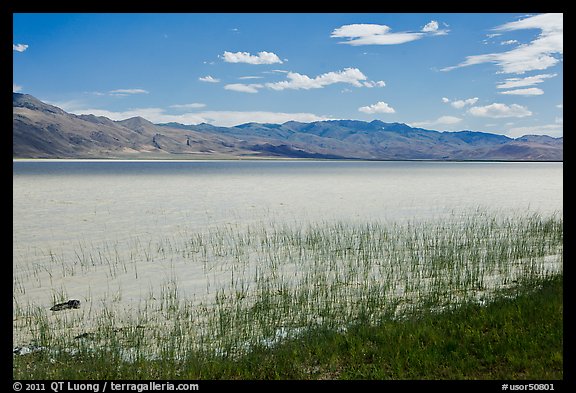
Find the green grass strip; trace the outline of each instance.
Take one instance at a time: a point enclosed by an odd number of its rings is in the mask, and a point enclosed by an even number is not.
[[[270,379],[313,379],[444,380],[465,379],[546,380],[563,378],[563,275],[556,275],[528,283],[507,293],[503,292],[489,305],[468,304],[438,313],[423,311],[399,320],[384,320],[372,325],[360,323],[341,333],[317,327],[296,338],[285,340],[273,347],[256,347],[240,358],[227,358],[192,353],[185,359],[176,361],[162,360],[145,360],[129,363],[106,352],[73,355],[62,353],[56,356],[42,351],[28,355],[14,357],[13,372],[14,379],[140,379],[151,380],[186,379],[190,380],[237,379],[255,380]]]

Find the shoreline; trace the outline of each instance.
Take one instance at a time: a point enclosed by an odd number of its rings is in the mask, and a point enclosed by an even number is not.
[[[111,162],[211,162],[257,161],[300,162],[419,162],[474,163],[563,163],[563,160],[450,160],[428,159],[401,159],[395,160],[373,159],[358,159],[354,158],[346,159],[333,159],[286,157],[248,157],[226,158],[197,157],[188,159],[176,158],[29,158],[18,157],[12,158],[12,162]]]

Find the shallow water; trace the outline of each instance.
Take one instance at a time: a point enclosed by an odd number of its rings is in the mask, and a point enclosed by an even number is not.
[[[209,225],[263,221],[304,222],[330,220],[398,220],[437,216],[460,210],[482,208],[523,211],[528,209],[546,213],[562,210],[562,163],[351,162],[267,161],[127,162],[92,161],[23,162],[15,161],[13,173],[13,231],[15,242],[50,245],[77,240],[121,239],[138,234],[170,234],[182,227],[202,230]]]
[[[73,298],[81,300],[79,333],[97,311],[108,307],[129,312],[147,301],[162,297],[161,292],[173,285],[181,296],[203,300],[220,285],[220,279],[229,277],[226,268],[215,266],[211,270],[199,262],[192,263],[185,255],[187,242],[199,232],[212,239],[227,239],[219,231],[240,233],[250,226],[260,231],[286,224],[294,228],[320,222],[397,222],[435,219],[483,209],[513,215],[529,211],[538,212],[545,216],[563,211],[563,163],[439,162],[278,161],[164,161],[160,162],[108,161],[19,161],[13,161],[13,302],[16,309],[39,307],[47,310],[56,302]],[[213,247],[209,253],[213,256],[219,251]],[[49,319],[61,318],[48,312]],[[15,320],[15,338],[18,324]]]

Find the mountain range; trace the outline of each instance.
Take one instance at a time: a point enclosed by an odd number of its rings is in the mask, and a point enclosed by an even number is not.
[[[474,131],[443,132],[411,127],[402,123],[388,123],[377,120],[369,122],[354,120],[329,120],[306,123],[291,121],[282,124],[248,123],[230,127],[219,127],[208,124],[186,125],[178,123],[155,124],[141,117],[117,121],[102,116],[70,114],[57,107],[43,102],[30,95],[13,92],[13,158],[112,158],[121,159],[268,158],[355,159],[378,160],[492,160],[515,161],[563,161],[563,139],[542,135],[527,135],[517,138],[511,138],[504,135]]]

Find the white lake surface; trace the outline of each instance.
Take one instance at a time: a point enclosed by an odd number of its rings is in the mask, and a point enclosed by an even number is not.
[[[58,297],[79,299],[91,309],[112,304],[129,308],[158,292],[158,286],[175,275],[179,281],[179,288],[192,297],[207,291],[206,275],[194,270],[179,270],[180,262],[172,256],[169,263],[134,264],[114,272],[101,259],[117,259],[115,265],[123,266],[122,259],[147,259],[147,250],[182,241],[195,233],[223,227],[242,229],[249,225],[263,227],[284,224],[297,226],[320,222],[354,222],[424,220],[446,217],[452,214],[482,209],[513,215],[532,211],[546,215],[563,212],[563,164],[555,162],[373,162],[351,161],[132,161],[14,160],[13,168],[13,303],[21,308],[37,306],[48,309]],[[90,269],[77,266],[79,260],[100,259]],[[144,254],[134,256],[135,249]]]
[[[441,216],[454,211],[482,208],[510,211],[535,210],[546,214],[563,209],[563,186],[562,163],[439,162],[227,161],[160,162],[60,161],[45,162],[33,161],[25,162],[15,161],[13,172],[13,232],[15,245],[52,247],[74,241],[118,240],[137,235],[169,235],[182,227],[201,230],[210,225],[254,221],[282,221],[295,222],[343,220],[399,220]]]

